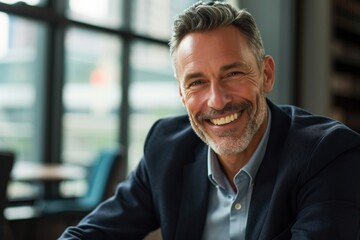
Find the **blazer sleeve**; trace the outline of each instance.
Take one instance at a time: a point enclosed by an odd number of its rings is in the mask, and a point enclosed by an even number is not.
[[[184,171],[185,166],[192,165],[196,158],[193,155],[199,156],[199,159],[206,159],[199,152],[204,153],[205,146],[192,130],[187,115],[159,120],[155,123],[150,130],[144,145],[144,155],[136,169],[131,173],[127,179],[119,184],[115,193],[112,197],[101,204],[91,213],[84,218],[77,226],[69,227],[60,238],[62,240],[70,240],[81,239],[92,240],[107,239],[111,240],[124,239],[142,239],[150,232],[162,226],[162,233],[164,238],[173,239],[178,227],[178,221],[180,214],[180,210],[183,193]],[[203,172],[206,177],[205,166]],[[197,167],[196,172],[198,176],[199,171]]]
[[[86,216],[75,226],[68,227],[59,238],[59,240],[93,240],[106,239],[110,240],[125,239],[142,239],[150,232],[159,227],[159,222],[154,209],[153,200],[150,181],[148,175],[147,163],[143,157],[136,168],[129,175],[123,182],[119,183],[113,196],[100,204],[99,206]],[[157,125],[156,122],[149,132],[146,142],[147,144]]]
[[[147,183],[147,179],[145,164],[141,161],[137,169],[130,174],[128,179],[118,185],[115,195],[110,198],[101,204],[92,212],[83,219],[77,226],[69,227],[59,239],[64,240],[87,239],[87,240],[110,239],[142,239],[151,231],[158,227],[158,223],[154,213],[152,199]]]
[[[301,176],[297,201],[297,216],[291,230],[292,235],[291,239],[299,240],[310,239],[352,239],[356,240],[360,239],[360,150],[359,135],[345,133],[344,135],[340,129],[322,138],[314,149],[306,168]]]

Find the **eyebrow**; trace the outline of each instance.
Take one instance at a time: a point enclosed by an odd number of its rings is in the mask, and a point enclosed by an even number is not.
[[[223,72],[227,71],[233,68],[242,67],[246,67],[247,65],[245,63],[241,62],[234,62],[234,63],[226,65],[220,68],[220,71]]]
[[[199,78],[204,77],[204,74],[196,72],[197,73],[193,73],[186,75],[185,79],[184,77],[184,82],[186,82],[190,80],[195,78]]]

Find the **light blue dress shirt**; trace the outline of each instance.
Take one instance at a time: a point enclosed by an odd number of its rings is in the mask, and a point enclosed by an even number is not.
[[[226,239],[235,240],[245,239],[245,233],[252,191],[255,177],[259,167],[265,154],[267,144],[270,130],[271,120],[271,112],[268,110],[269,115],[267,128],[257,148],[247,164],[235,175],[234,180],[237,189],[237,193],[233,190],[226,176],[223,172],[216,155],[209,147],[208,154],[208,176],[211,183],[210,189],[208,211],[202,240],[220,240]]]

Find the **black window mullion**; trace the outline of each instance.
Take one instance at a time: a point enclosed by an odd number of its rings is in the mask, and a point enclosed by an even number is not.
[[[47,76],[46,91],[48,101],[46,104],[46,128],[44,152],[44,162],[60,162],[61,145],[62,139],[61,137],[62,133],[62,119],[63,109],[62,98],[64,79],[64,30],[64,26],[51,27],[49,34],[48,55],[49,63]]]
[[[119,112],[120,114],[119,118],[120,122],[120,145],[124,146],[122,150],[125,160],[124,162],[125,166],[122,166],[125,172],[126,172],[128,160],[129,134],[129,108],[130,110],[129,101],[129,90],[130,68],[130,35],[123,35],[123,44],[122,67],[121,86],[122,96],[120,108],[121,107]],[[125,32],[129,32],[130,30],[131,9],[131,5],[132,1],[124,1],[123,11],[122,14],[124,22],[124,26]]]
[[[43,155],[43,162],[60,162],[62,137],[62,120],[63,108],[62,99],[64,79],[64,59],[65,51],[64,47],[65,29],[64,13],[65,11],[64,1],[49,0],[48,8],[58,16],[53,22],[49,23],[47,53],[48,63],[45,92],[47,100],[45,104],[45,129]]]

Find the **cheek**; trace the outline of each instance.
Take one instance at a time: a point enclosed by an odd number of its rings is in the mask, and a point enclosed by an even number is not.
[[[184,100],[184,104],[189,113],[193,115],[196,114],[196,111],[197,113],[200,105],[198,101],[197,101],[195,97],[186,97],[185,95]]]
[[[240,84],[234,85],[228,88],[228,93],[234,100],[237,99],[241,101],[241,99],[253,102],[253,101],[256,97],[257,93],[257,89],[252,85],[243,83],[245,84]]]
[[[184,93],[182,98],[184,105],[188,111],[191,115],[196,115],[201,112],[202,108],[206,106],[207,99],[206,94],[202,94],[198,92],[194,93],[195,92],[186,92],[188,93]]]

